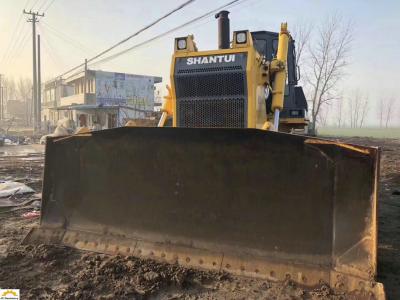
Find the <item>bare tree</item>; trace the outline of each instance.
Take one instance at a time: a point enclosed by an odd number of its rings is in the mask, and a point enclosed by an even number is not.
[[[349,98],[348,101],[348,111],[350,123],[350,127],[353,128],[362,128],[364,125],[365,121],[369,108],[369,99],[368,95],[363,95],[360,90],[355,90]]]
[[[362,128],[364,126],[365,122],[365,120],[367,116],[369,109],[369,96],[367,95],[365,95],[363,100],[361,104],[361,107],[359,128]]]
[[[319,115],[318,116],[318,123],[323,127],[327,127],[328,125],[328,117],[330,110],[330,106],[326,105],[321,110]]]
[[[388,98],[381,97],[378,103],[378,107],[377,111],[379,120],[379,122],[381,129],[384,125],[386,129],[387,128],[388,128],[392,119],[393,115],[395,111],[395,101],[394,97],[390,97]]]
[[[296,61],[299,66],[303,66],[304,54],[305,50],[309,47],[309,43],[311,38],[313,26],[309,21],[300,21],[295,25],[293,30],[292,31],[292,35],[296,45]]]
[[[359,91],[358,90],[349,97],[348,104],[348,110],[350,125],[351,128],[357,128],[359,116],[361,104],[361,96]]]
[[[353,28],[351,23],[346,21],[341,17],[337,15],[333,15],[327,19],[318,29],[318,34],[314,43],[308,47],[308,52],[310,56],[307,68],[306,81],[309,87],[309,91],[311,106],[311,115],[312,119],[311,130],[315,130],[316,122],[318,122],[318,116],[322,107],[330,103],[337,98],[337,88],[339,81],[343,78],[345,69],[348,64],[347,60],[349,56],[353,37]]]
[[[24,101],[26,106],[26,117],[27,125],[30,125],[32,120],[32,106],[33,108],[32,101],[32,89],[33,83],[32,85],[32,80],[28,78],[19,78],[17,85],[16,93],[18,98]]]
[[[4,96],[7,101],[10,100],[15,100],[16,98],[16,87],[14,78],[10,77],[6,77],[4,81],[3,86],[5,88],[4,91]]]
[[[398,105],[397,116],[398,116],[397,119],[397,124],[395,125],[399,126],[400,124],[399,120],[400,122],[400,105]]]
[[[383,122],[386,109],[386,102],[384,98],[382,97],[379,99],[377,113],[378,113],[379,123],[379,127],[382,128],[383,126]]]
[[[336,105],[336,121],[337,127],[341,128],[344,124],[344,117],[343,119],[344,111],[343,105],[344,101],[343,96],[341,96],[337,98]]]
[[[385,128],[388,128],[389,125],[393,115],[394,110],[394,106],[395,102],[393,97],[391,97],[387,99],[386,110],[384,117],[385,119]]]
[[[28,101],[31,99],[32,95],[32,82],[30,79],[26,78],[19,78],[18,82],[17,83],[16,93],[19,98],[24,101]]]

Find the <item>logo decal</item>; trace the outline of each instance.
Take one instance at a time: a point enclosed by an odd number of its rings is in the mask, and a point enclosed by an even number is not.
[[[212,56],[192,57],[188,57],[186,61],[187,65],[204,64],[221,63],[225,63],[234,62],[235,60],[235,54],[231,54],[229,55],[218,55]]]
[[[20,290],[18,289],[0,289],[0,300],[20,300]]]

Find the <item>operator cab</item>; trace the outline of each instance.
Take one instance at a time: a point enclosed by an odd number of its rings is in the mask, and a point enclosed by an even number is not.
[[[282,125],[285,126],[285,122],[290,127],[300,119],[306,119],[307,116],[308,106],[303,90],[301,86],[297,86],[300,75],[296,60],[295,42],[292,38],[289,43],[287,62],[287,81],[285,90],[284,107],[280,115]],[[259,53],[265,57],[267,61],[272,61],[272,59],[276,57],[278,45],[278,40],[279,34],[275,32],[264,31],[251,32],[253,40],[253,44]],[[271,113],[272,95],[270,94],[266,101],[267,113]]]

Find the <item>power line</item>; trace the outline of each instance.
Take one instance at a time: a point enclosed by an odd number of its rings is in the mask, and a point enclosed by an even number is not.
[[[17,44],[23,40],[21,40],[23,28],[21,21],[22,21],[23,14],[21,14],[17,22],[12,35],[11,38],[10,42],[8,45],[0,62],[0,65],[6,62],[6,66],[11,57],[10,57],[14,51],[14,48],[21,43]],[[31,0],[27,0],[23,8],[27,8]],[[18,51],[18,50],[19,49],[15,50]]]
[[[44,53],[49,57],[53,64],[58,70],[62,70],[65,67],[61,60],[61,58],[54,52],[53,48],[47,40],[47,37],[41,29],[41,35],[43,43],[44,49],[45,50]]]
[[[180,10],[186,6],[192,3],[197,0],[189,0],[184,3],[180,5],[166,14],[161,17],[157,19],[153,22],[134,33],[126,38],[110,47],[91,58],[86,61],[90,62],[109,52],[134,37],[138,35],[144,31],[155,25],[164,19],[168,17],[174,13]],[[67,74],[84,66],[85,62],[67,71],[59,76],[63,76]],[[235,0],[238,1],[240,0]]]
[[[83,47],[74,41],[65,37],[58,32],[54,31],[47,26],[46,25],[41,27],[43,31],[46,29],[46,32],[50,34],[48,35],[52,35],[61,40],[65,43],[70,45],[84,53],[87,54],[89,53],[88,50]],[[44,25],[43,22],[42,24]]]
[[[47,22],[42,21],[41,24],[44,25],[40,28],[45,29],[53,35],[67,43],[70,44],[81,51],[87,53],[85,54],[93,55],[93,51],[81,43],[79,41],[75,40],[66,34],[49,25]]]
[[[144,31],[155,25],[161,21],[162,20],[168,17],[191,3],[195,1],[196,0],[189,0],[187,1],[176,8],[169,12],[165,15],[159,18],[153,22],[131,35],[114,45],[103,51],[97,55],[93,58],[91,59],[93,60],[102,55],[112,50],[118,46],[126,42],[132,38],[138,35]]]
[[[24,50],[28,40],[31,35],[29,29],[25,34],[21,40],[21,41],[18,47],[15,51],[13,56],[9,59],[9,65],[15,61],[21,54],[23,50]]]
[[[35,0],[37,1],[33,2],[33,4],[31,8],[30,7],[31,12],[33,9],[40,0]],[[47,0],[43,0],[45,1]]]
[[[60,66],[65,66],[60,56],[56,54],[58,53],[57,52],[52,44],[48,38],[48,36],[43,32],[45,31],[41,30],[43,42],[44,42],[43,44],[52,60],[55,62],[57,61],[58,68],[60,68]]]
[[[48,10],[52,5],[55,1],[56,0],[51,0],[51,1],[43,11],[45,12],[49,11]]]
[[[48,3],[49,0],[44,0],[37,10],[40,11],[42,11],[42,8],[46,5],[44,4]]]
[[[131,47],[97,61],[90,64],[92,66],[102,63],[110,61],[126,53],[134,50],[143,46],[151,43],[178,30],[186,27],[192,24],[199,22],[208,17],[223,9],[227,8],[231,8],[242,4],[249,0],[233,0],[200,16],[193,19],[181,25],[176,27],[156,36],[145,41],[135,45]],[[80,70],[67,77],[67,79],[71,77],[76,76],[84,71]]]
[[[15,45],[21,34],[21,29],[24,28],[19,25],[21,25],[22,17],[23,15],[21,14],[18,20],[15,28],[11,37],[11,40],[8,46],[5,51],[1,61],[1,64],[8,58],[9,54],[13,49],[14,46],[15,48]]]
[[[20,32],[20,34],[15,41],[14,45],[7,56],[4,61],[4,67],[6,67],[13,63],[16,57],[21,53],[21,49],[24,47],[28,37],[30,36],[30,31],[26,26],[25,31],[23,28]]]
[[[193,19],[176,27],[171,29],[156,36],[138,44],[114,54],[97,61],[90,65],[93,65],[106,62],[116,58],[126,53],[157,40],[174,32],[179,30],[192,24],[200,21],[208,17],[225,8],[235,5],[241,4],[248,0],[233,0],[200,16]]]
[[[27,0],[25,3],[24,8],[27,8],[29,3],[30,3],[30,0]]]
[[[124,54],[146,45],[151,43],[161,38],[179,30],[188,26],[195,23],[199,22],[208,17],[223,9],[230,8],[240,5],[249,0],[233,0],[229,2],[202,15],[193,19],[165,32],[147,40],[131,47],[97,61],[90,64],[92,66],[110,61]],[[79,74],[84,71],[80,70],[76,72],[66,78],[69,78]]]

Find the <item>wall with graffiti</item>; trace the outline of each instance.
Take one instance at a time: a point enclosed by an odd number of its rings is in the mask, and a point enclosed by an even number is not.
[[[128,105],[138,109],[152,111],[154,107],[154,77],[150,76],[134,75],[122,73],[117,73],[100,71],[96,71],[95,79],[96,77],[96,100],[97,104],[106,105]]]

